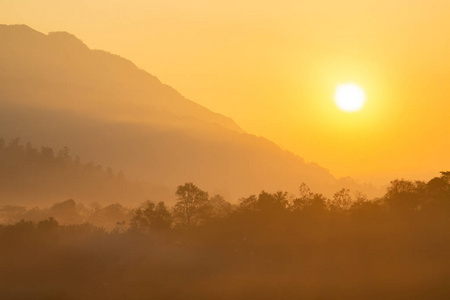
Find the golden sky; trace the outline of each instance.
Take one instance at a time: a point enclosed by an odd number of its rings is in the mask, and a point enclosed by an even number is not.
[[[192,0],[63,0],[1,0],[0,5],[0,22],[7,24],[25,24],[41,32],[68,31],[82,40],[91,48],[104,50],[121,55],[176,89],[191,100],[232,118],[248,132],[263,136],[298,154],[307,161],[313,161],[327,168],[336,176],[351,176],[375,182],[396,177],[427,178],[450,168],[450,0],[383,0],[371,1],[349,0],[296,1],[234,0],[220,1]],[[336,85],[353,81],[365,90],[367,99],[364,110],[351,114],[342,112],[335,107],[333,97]]]

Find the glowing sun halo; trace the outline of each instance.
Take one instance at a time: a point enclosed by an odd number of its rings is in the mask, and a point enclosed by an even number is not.
[[[364,90],[359,86],[353,83],[342,84],[337,86],[335,93],[335,102],[338,108],[346,112],[355,112],[361,110],[364,105],[366,97]]]

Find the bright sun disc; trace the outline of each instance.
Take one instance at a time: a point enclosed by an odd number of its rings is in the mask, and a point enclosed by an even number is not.
[[[342,84],[337,86],[335,94],[335,101],[338,108],[346,112],[355,112],[361,110],[364,105],[365,100],[366,96],[363,89],[357,85],[352,83],[348,83],[346,84]]]

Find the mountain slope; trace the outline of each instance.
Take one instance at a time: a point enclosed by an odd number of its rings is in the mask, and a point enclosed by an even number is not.
[[[75,37],[67,33],[42,34],[24,26],[4,26],[0,27],[0,80],[0,136],[6,138],[19,137],[30,142],[57,147],[67,146],[75,153],[116,169],[122,169],[130,176],[173,187],[187,181],[192,181],[211,192],[220,192],[233,199],[263,190],[285,189],[295,191],[302,181],[318,191],[330,194],[343,186],[362,189],[350,180],[337,180],[326,170],[314,164],[307,164],[299,157],[280,148],[270,141],[246,133],[230,119],[209,110],[183,97],[171,87],[163,84],[155,77],[139,69],[127,60],[102,51],[91,50]]]
[[[12,100],[16,103],[43,105],[43,104],[58,108],[92,114],[98,117],[127,120],[166,123],[159,111],[166,111],[180,118],[188,118],[193,117],[206,122],[217,123],[227,128],[241,132],[243,131],[230,119],[209,110],[185,98],[172,88],[163,84],[155,77],[139,69],[129,61],[103,51],[91,50],[73,35],[63,32],[57,32],[45,35],[23,25],[8,26],[0,25],[1,64],[2,96]],[[26,89],[18,98],[15,92],[25,85]]]

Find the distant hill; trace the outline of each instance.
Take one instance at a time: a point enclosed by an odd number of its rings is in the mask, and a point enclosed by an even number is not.
[[[82,157],[122,170],[133,178],[167,186],[171,188],[188,181],[194,182],[203,189],[213,193],[217,192],[232,200],[258,192],[263,189],[272,190],[281,189],[296,192],[299,185],[304,181],[315,191],[330,194],[343,187],[352,188],[371,194],[374,190],[369,186],[362,186],[349,179],[337,179],[325,169],[315,164],[307,163],[300,157],[282,149],[266,139],[246,133],[231,119],[211,111],[185,98],[174,89],[162,83],[155,77],[138,68],[130,61],[104,51],[92,50],[71,34],[60,32],[45,35],[23,25],[0,26],[0,136],[9,139],[17,137],[38,145],[47,145],[58,148],[66,146]]]
[[[109,167],[105,167],[92,162],[82,162],[78,156],[73,156],[67,147],[57,150],[44,146],[36,147],[29,143],[23,143],[17,138],[7,142],[0,137],[0,206],[13,204],[33,206],[37,204],[46,205],[71,198],[81,200],[86,204],[97,203],[97,204],[128,203],[134,205],[143,202],[147,199],[153,197],[158,200],[166,201],[170,203],[173,199],[173,192],[164,187],[147,185],[126,178],[121,171],[114,171]]]

